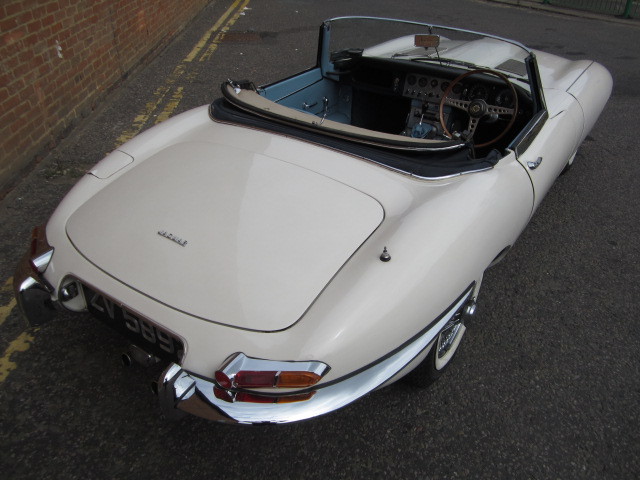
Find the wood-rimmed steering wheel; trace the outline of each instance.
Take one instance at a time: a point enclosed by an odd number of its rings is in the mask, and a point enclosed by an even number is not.
[[[483,118],[492,114],[511,116],[508,124],[492,139],[484,143],[475,145],[477,147],[484,147],[494,143],[504,136],[513,125],[515,121],[518,110],[518,96],[514,86],[505,75],[499,72],[488,69],[477,69],[464,73],[453,80],[443,94],[439,108],[439,119],[446,135],[453,137],[447,128],[444,113],[444,107],[449,106],[466,112],[469,116],[469,121],[467,129],[468,133],[468,138],[472,138],[476,131],[478,125]],[[455,86],[468,77],[475,74],[489,74],[497,77],[506,83],[511,91],[513,99],[513,108],[487,104],[484,99],[461,100],[449,98]]]

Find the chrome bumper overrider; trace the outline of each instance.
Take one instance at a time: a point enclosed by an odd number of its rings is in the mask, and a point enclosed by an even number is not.
[[[472,297],[474,286],[472,285],[449,309],[419,334],[398,349],[371,365],[350,375],[319,386],[312,397],[305,401],[290,403],[266,403],[230,402],[217,398],[214,393],[214,388],[221,388],[213,380],[199,377],[183,369],[177,364],[171,364],[158,381],[158,393],[162,407],[169,414],[176,414],[176,409],[209,419],[233,423],[286,423],[310,418],[333,411],[352,402],[382,385],[401,371],[427,347],[431,344],[441,330],[456,313],[462,310]]]
[[[55,305],[52,299],[53,287],[40,275],[35,273],[31,267],[29,261],[29,255],[25,255],[20,261],[15,272],[13,280],[14,293],[18,304],[31,326],[39,325],[51,320],[55,317],[56,313]]]

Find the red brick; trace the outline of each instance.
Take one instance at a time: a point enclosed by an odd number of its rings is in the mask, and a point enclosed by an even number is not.
[[[4,32],[8,32],[12,30],[18,26],[17,18],[13,17],[11,18],[5,18],[1,20],[0,21],[0,31]]]
[[[29,22],[33,20],[34,18],[32,12],[28,11],[22,13],[17,16],[17,20],[19,24],[24,24]]]
[[[6,17],[18,14],[19,12],[24,11],[24,7],[19,3],[17,2],[12,4],[6,5],[4,7],[5,15]]]
[[[31,10],[32,14],[35,19],[41,19],[47,15],[46,12],[46,7],[42,6],[38,6],[32,9]]]
[[[43,27],[46,27],[54,24],[55,22],[55,18],[53,15],[49,15],[42,19],[42,23]]]
[[[54,138],[81,113],[85,115],[100,100],[102,93],[106,90],[161,41],[172,33],[205,4],[208,0],[184,0],[175,12],[174,2],[158,2],[154,0],[93,0],[89,3],[75,0],[5,0],[0,7],[0,55],[6,68],[0,72],[0,127],[4,133],[0,137],[1,162],[7,157],[4,153],[44,147],[46,138]],[[57,39],[61,44],[64,58],[58,58],[55,48]],[[8,170],[0,163],[0,172]],[[25,162],[18,157],[15,162]]]
[[[26,25],[26,30],[27,28],[28,33],[39,33],[42,27],[42,24],[40,20],[34,20]]]
[[[44,125],[40,123],[35,125],[34,126],[31,131],[29,137],[32,142],[32,143],[36,143],[40,140],[47,135],[47,131]]]

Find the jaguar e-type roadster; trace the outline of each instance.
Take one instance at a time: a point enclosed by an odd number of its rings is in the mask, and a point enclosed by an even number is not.
[[[226,81],[219,99],[157,125],[112,152],[83,177],[61,203],[45,227],[34,228],[30,248],[14,275],[16,296],[25,315],[33,324],[49,320],[58,309],[90,313],[132,341],[123,360],[156,366],[162,373],[154,385],[162,406],[169,413],[187,412],[214,420],[235,423],[283,423],[311,418],[337,409],[401,378],[423,387],[440,376],[460,346],[467,319],[474,314],[484,271],[506,255],[557,177],[568,167],[608,100],[613,82],[607,70],[593,61],[572,61],[530,49],[517,42],[475,32],[409,21],[344,16],[321,24],[316,64],[312,68],[272,84],[257,87],[250,80]]]

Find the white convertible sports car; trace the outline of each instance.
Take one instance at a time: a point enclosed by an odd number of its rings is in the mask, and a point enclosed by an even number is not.
[[[474,312],[484,271],[505,256],[557,177],[570,163],[610,96],[612,80],[605,68],[591,61],[570,61],[491,35],[409,21],[352,17],[327,20],[321,25],[316,66],[268,86],[256,87],[249,81],[227,81],[222,87],[222,98],[171,119],[143,133],[104,158],[71,190],[45,226],[34,229],[31,247],[14,276],[17,301],[32,324],[46,321],[61,307],[74,312],[88,312],[132,340],[124,361],[165,365],[156,387],[163,408],[231,423],[276,423],[297,421],[330,412],[406,375],[415,385],[428,385],[449,365],[465,332],[464,320]]]

